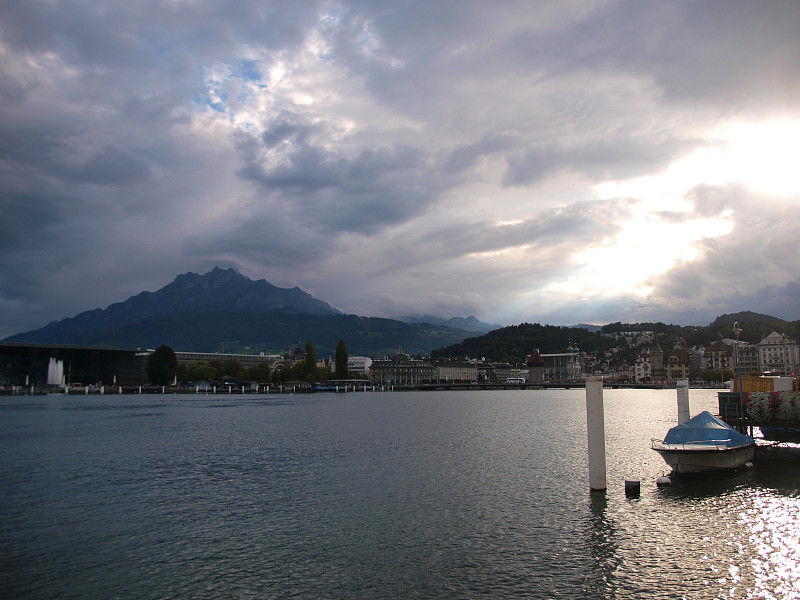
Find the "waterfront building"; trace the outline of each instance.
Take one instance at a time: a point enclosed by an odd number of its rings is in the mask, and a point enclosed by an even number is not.
[[[704,359],[703,369],[721,370],[725,369],[732,370],[733,365],[732,360],[732,348],[726,344],[721,340],[717,340],[705,348],[703,357]]]
[[[736,363],[737,352],[736,350],[738,345],[738,358],[741,364],[741,373],[746,374],[753,372],[758,372],[762,370],[759,363],[759,347],[741,340],[731,339],[723,339],[723,342],[731,348],[732,358],[732,369],[736,375],[740,366]]]
[[[363,375],[368,378],[370,374],[370,368],[373,362],[371,358],[360,356],[348,356],[347,367],[348,371],[356,374]]]
[[[78,386],[111,385],[128,386],[145,385],[147,381],[146,373],[147,359],[151,351],[145,350],[59,344],[0,342],[0,387],[21,386],[41,387],[46,385],[67,386]]]
[[[478,375],[478,381],[493,381],[494,375],[493,365],[485,361],[486,360],[476,361],[476,367]]]
[[[478,379],[478,368],[476,362],[451,360],[441,360],[435,362],[436,372],[436,380],[444,382],[476,382]]]
[[[649,381],[652,379],[651,372],[650,353],[646,351],[640,354],[637,358],[634,365],[634,378],[636,383],[641,383]]]
[[[757,345],[759,357],[759,366],[762,371],[772,371],[782,375],[796,374],[800,372],[800,362],[797,342],[790,339],[784,334],[773,331],[762,339]]]
[[[258,366],[264,364],[272,365],[281,359],[281,355],[275,355],[262,353],[256,354],[233,354],[217,353],[174,351],[179,365],[186,365],[197,362],[205,362],[233,360],[239,361],[242,365],[246,369]]]
[[[509,378],[518,379],[521,374],[520,369],[509,363],[505,362],[495,362],[491,363],[496,381],[501,382],[506,382]]]
[[[526,363],[528,370],[528,382],[533,383],[542,383],[544,380],[544,362],[537,348],[528,356]]]
[[[426,360],[410,357],[405,354],[398,354],[393,357],[372,361],[370,378],[373,383],[384,385],[411,386],[431,382],[436,379],[436,369],[432,363]]]
[[[543,376],[546,381],[574,381],[583,377],[584,371],[584,356],[573,350],[565,353],[552,353],[540,355],[544,363],[543,370]]]
[[[654,337],[650,352],[650,366],[651,378],[652,380],[663,381],[666,377],[666,372],[664,368],[664,353],[658,341],[657,333]]]
[[[665,380],[673,382],[681,378],[689,378],[689,373],[690,369],[689,362],[689,353],[687,348],[682,347],[663,352],[663,364]]]

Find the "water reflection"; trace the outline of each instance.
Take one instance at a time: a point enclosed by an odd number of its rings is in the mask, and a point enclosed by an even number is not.
[[[585,592],[595,592],[599,598],[617,598],[615,576],[620,561],[616,543],[617,534],[617,528],[608,515],[608,499],[605,492],[591,492],[589,499],[590,514],[589,545],[592,562],[592,577],[585,588]]]

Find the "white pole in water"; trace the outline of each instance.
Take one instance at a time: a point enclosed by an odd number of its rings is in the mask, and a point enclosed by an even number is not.
[[[585,381],[586,389],[587,427],[589,462],[589,469],[590,489],[600,491],[606,490],[606,467],[604,421],[603,390],[602,377],[587,377]]]
[[[676,379],[677,400],[678,410],[678,425],[679,425],[689,420],[690,416],[689,399],[689,380],[685,378]]]

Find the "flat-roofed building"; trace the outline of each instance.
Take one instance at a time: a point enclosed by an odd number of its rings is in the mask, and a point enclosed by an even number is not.
[[[372,361],[370,377],[373,383],[384,385],[411,386],[434,381],[436,377],[436,369],[432,363],[423,359],[413,358],[405,354],[398,354],[391,358],[376,360]]]
[[[347,367],[348,371],[369,377],[372,363],[373,362],[371,358],[362,356],[348,356]]]
[[[196,352],[177,351],[175,353],[179,365],[186,365],[197,362],[205,362],[233,360],[237,360],[246,368],[251,368],[263,364],[273,365],[271,364],[282,359],[281,355],[263,354],[235,354]]]
[[[437,381],[451,381],[476,382],[478,379],[478,370],[477,363],[468,361],[445,360],[435,361]]]

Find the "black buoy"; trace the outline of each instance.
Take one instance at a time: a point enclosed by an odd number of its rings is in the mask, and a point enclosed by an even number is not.
[[[640,497],[640,481],[626,480],[625,483],[625,495],[628,497]]]

